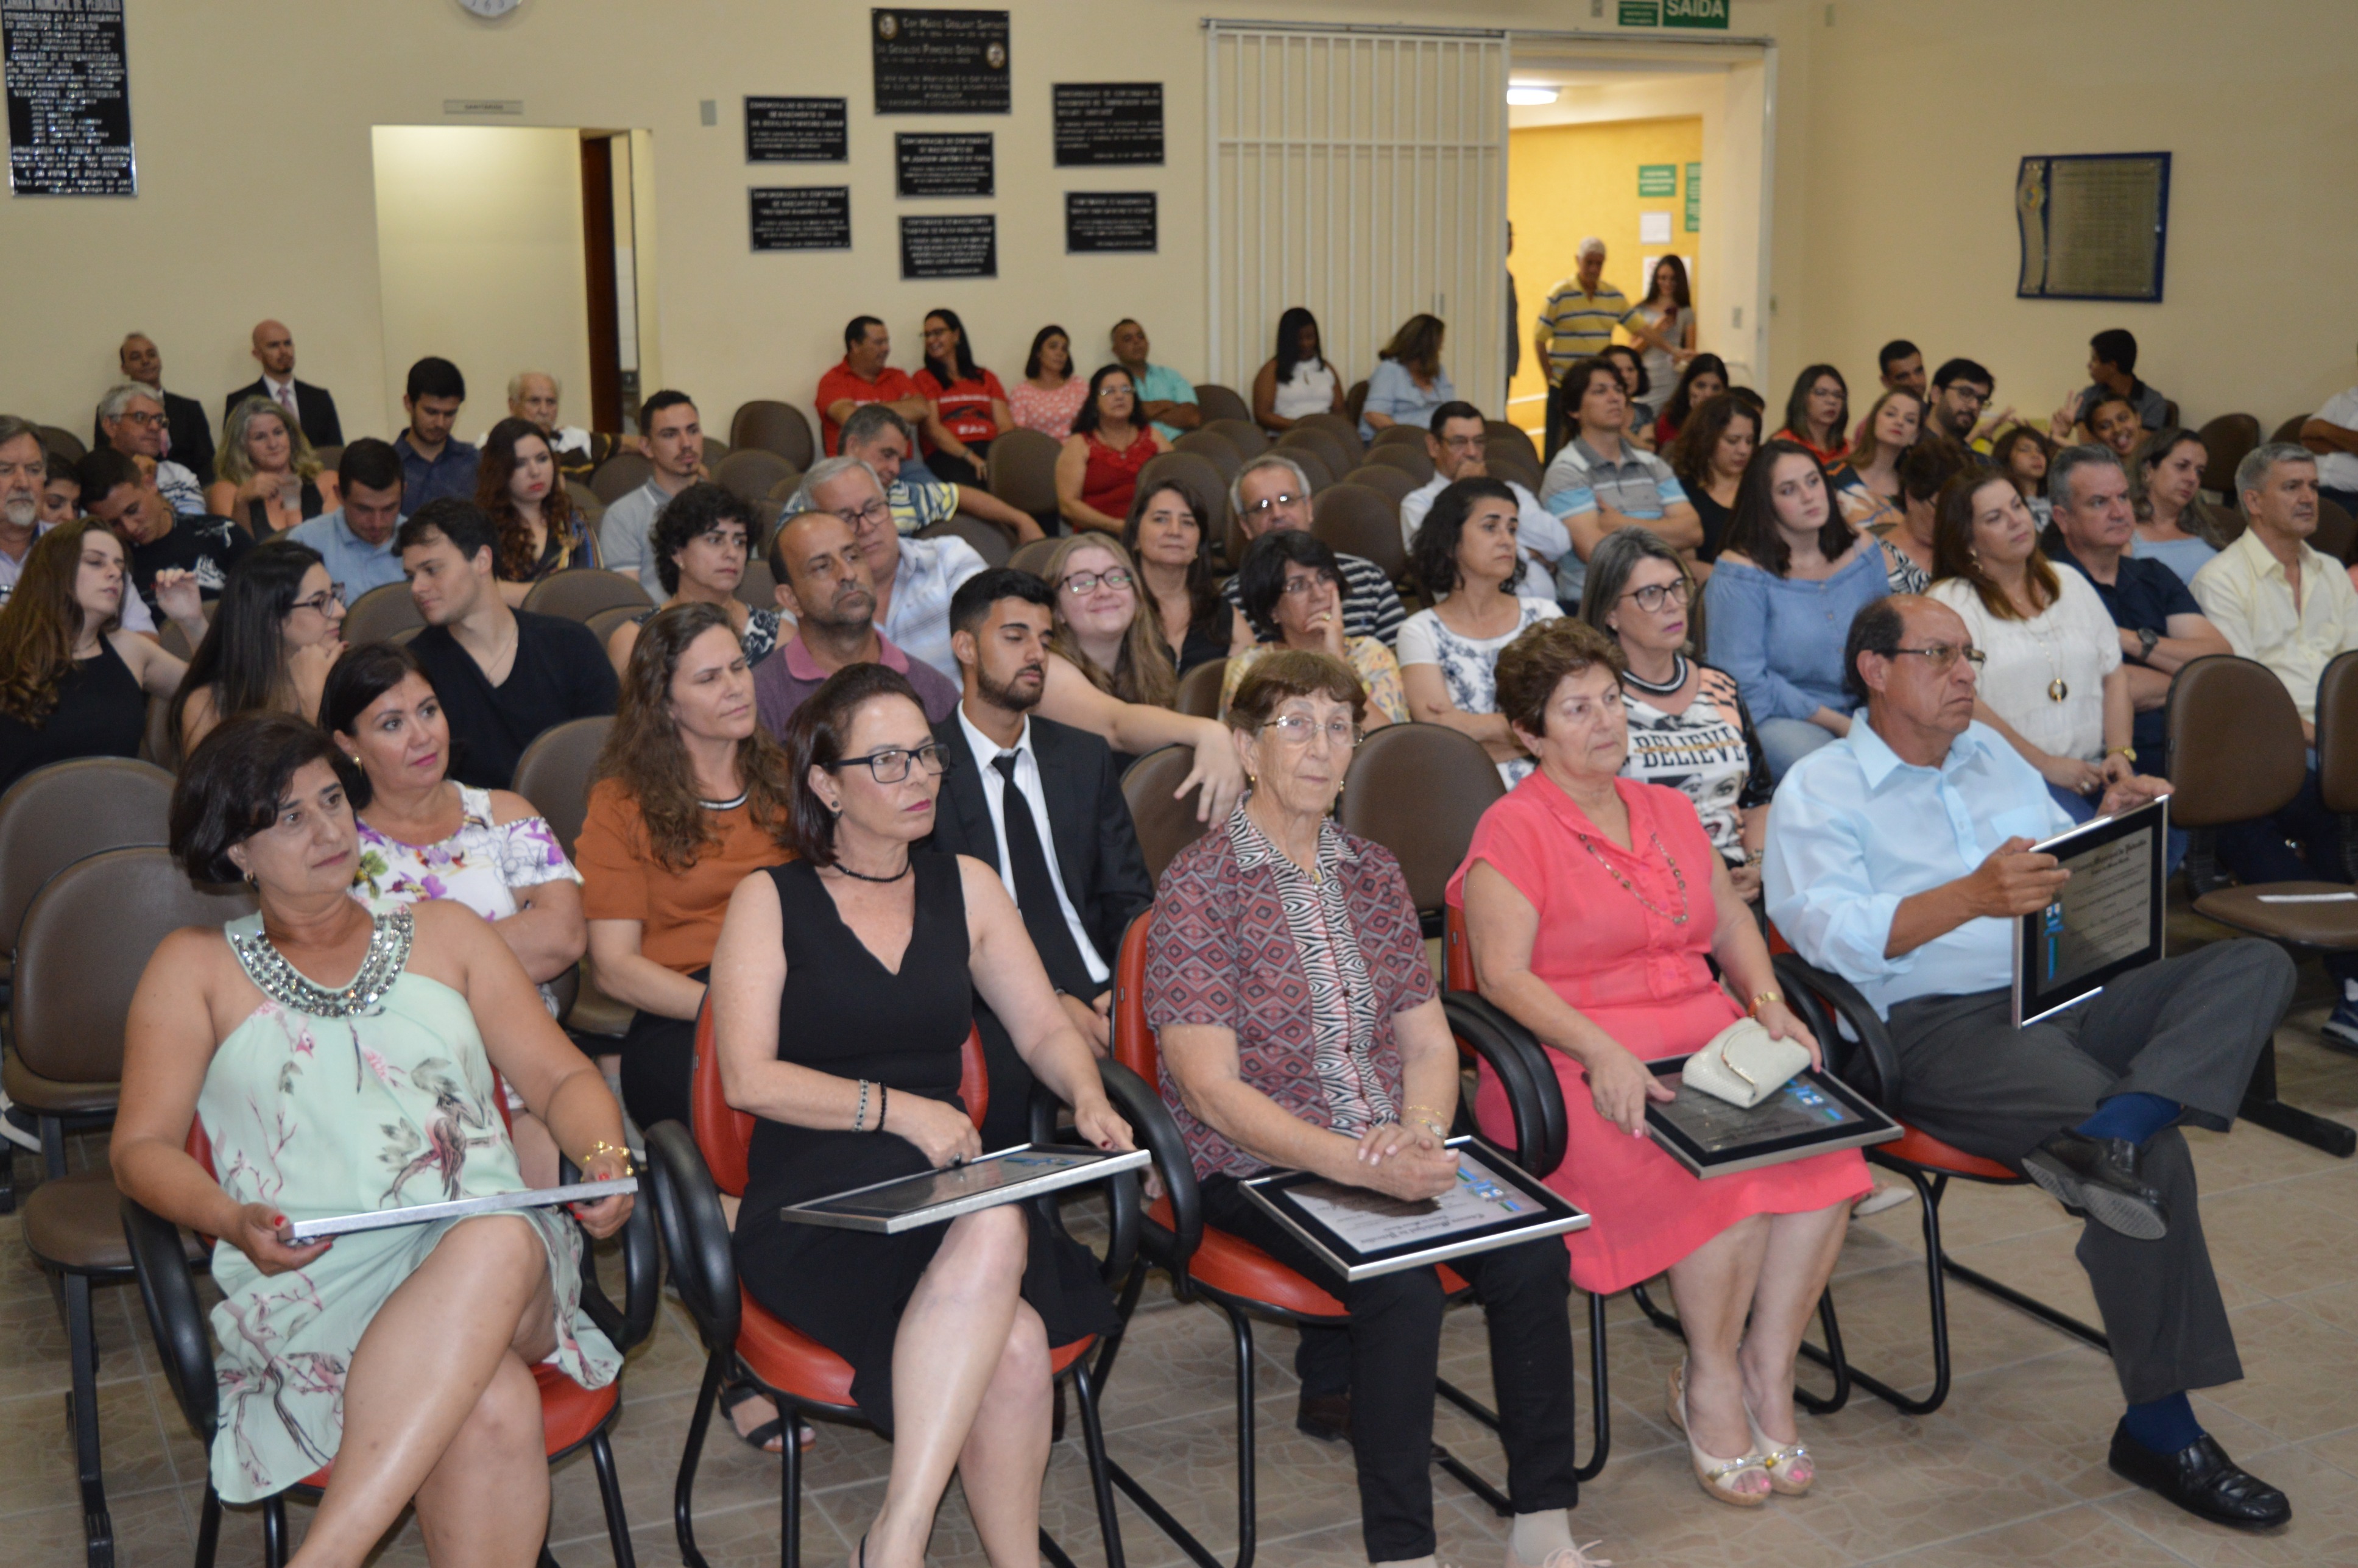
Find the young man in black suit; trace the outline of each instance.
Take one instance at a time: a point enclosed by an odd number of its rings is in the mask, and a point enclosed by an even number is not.
[[[344,443],[335,403],[330,391],[295,379],[295,351],[290,330],[276,320],[265,320],[255,325],[252,334],[252,353],[265,373],[254,383],[231,393],[224,403],[222,419],[247,397],[261,397],[283,407],[291,395],[298,424],[312,448],[341,447]]]
[[[936,805],[932,845],[995,866],[1016,901],[1060,1001],[1100,1055],[1109,1051],[1113,968],[1127,925],[1154,897],[1110,749],[1093,734],[1031,715],[1044,690],[1054,590],[1028,573],[1001,568],[982,572],[959,587],[950,604],[951,645],[964,680],[961,705],[933,730],[950,761]],[[978,1001],[975,1011],[992,1084],[983,1143],[993,1149],[1027,1141],[1031,1076],[1001,1023]]]

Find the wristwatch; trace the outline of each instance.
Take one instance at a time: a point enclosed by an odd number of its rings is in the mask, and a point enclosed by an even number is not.
[[[2140,662],[2149,660],[2151,654],[2159,639],[2158,633],[2152,629],[2140,627],[2136,632],[2140,643]]]

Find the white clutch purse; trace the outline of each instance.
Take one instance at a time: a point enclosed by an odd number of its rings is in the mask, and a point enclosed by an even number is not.
[[[1752,1108],[1811,1064],[1809,1050],[1795,1042],[1774,1036],[1755,1019],[1744,1018],[1727,1026],[1686,1059],[1682,1075],[1684,1085],[1742,1108]]]

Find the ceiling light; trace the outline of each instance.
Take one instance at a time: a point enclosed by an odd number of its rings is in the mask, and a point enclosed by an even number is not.
[[[1561,92],[1558,88],[1543,84],[1509,82],[1506,95],[1507,103],[1515,106],[1538,106],[1551,104],[1558,100]]]

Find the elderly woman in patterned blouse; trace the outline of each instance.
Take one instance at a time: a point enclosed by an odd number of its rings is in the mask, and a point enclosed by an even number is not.
[[[1455,1116],[1458,1066],[1402,874],[1385,849],[1340,832],[1328,816],[1361,730],[1367,697],[1349,667],[1329,654],[1287,648],[1259,658],[1236,691],[1226,719],[1252,792],[1225,822],[1176,856],[1162,878],[1150,936],[1145,1009],[1159,1035],[1165,1097],[1186,1137],[1206,1220],[1311,1277],[1349,1308],[1350,1418],[1368,1562],[1432,1564],[1436,1548],[1429,1471],[1443,1287],[1429,1267],[1347,1283],[1247,1199],[1239,1182],[1271,1168],[1301,1169],[1401,1200],[1433,1198],[1455,1181],[1455,1157],[1443,1143]],[[1552,1237],[1454,1260],[1485,1303],[1516,1516],[1508,1568],[1580,1568],[1588,1562],[1570,1537],[1568,1511],[1575,1499],[1567,1263],[1563,1244]]]

